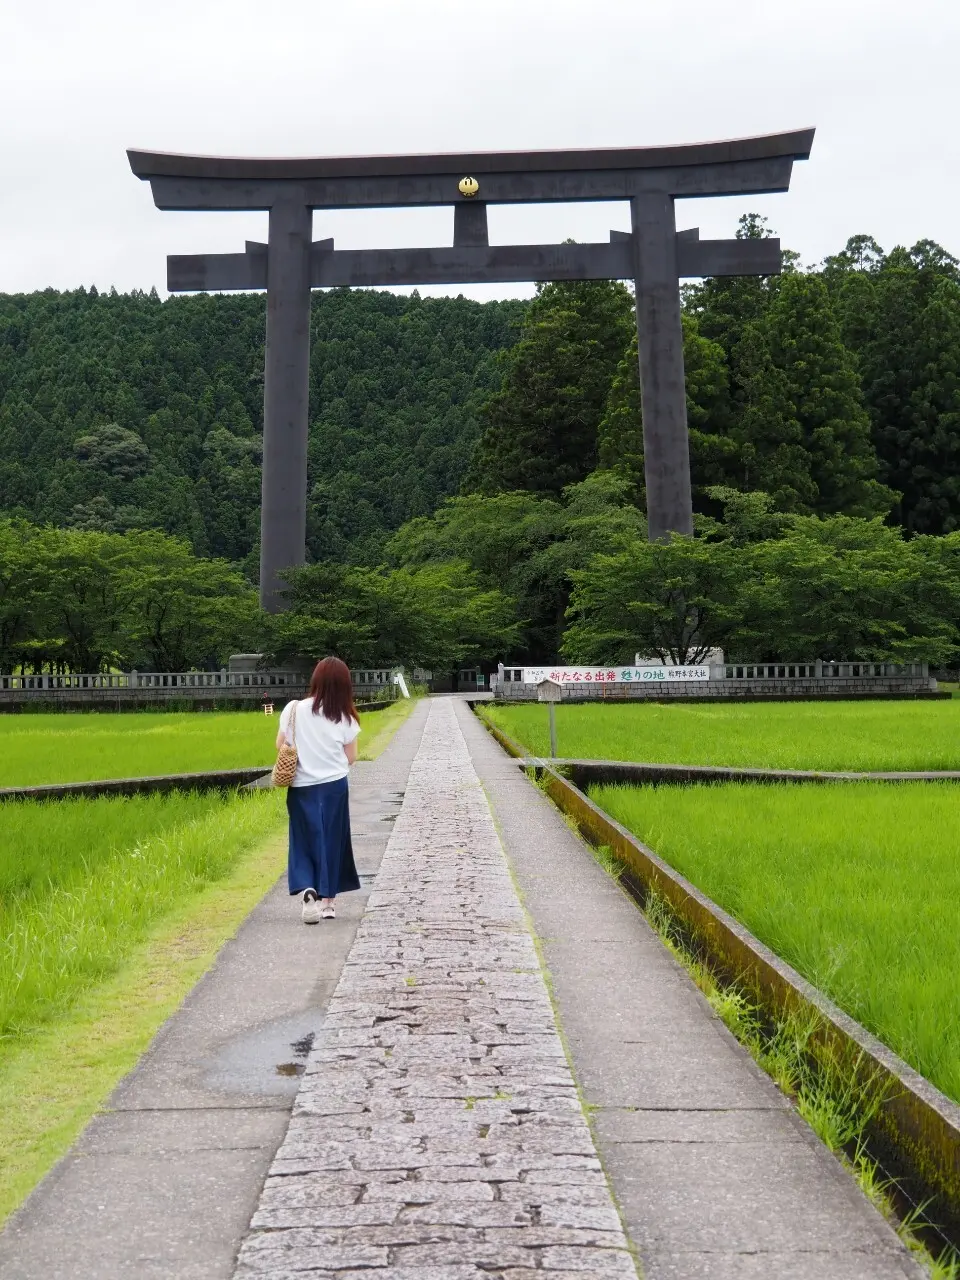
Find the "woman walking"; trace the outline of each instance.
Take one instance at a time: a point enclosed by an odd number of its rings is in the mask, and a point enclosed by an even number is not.
[[[353,700],[349,667],[333,656],[316,663],[306,699],[287,703],[281,715],[277,744],[297,747],[297,770],[286,794],[289,823],[288,883],[290,894],[302,896],[302,921],[308,925],[336,917],[334,902],[338,893],[360,888],[353,855],[349,820],[348,771],[357,758],[356,739],[360,731]]]

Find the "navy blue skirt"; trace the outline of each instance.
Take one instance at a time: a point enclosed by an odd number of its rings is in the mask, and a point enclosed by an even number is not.
[[[311,887],[323,898],[334,898],[340,893],[360,888],[352,847],[349,813],[348,782],[347,777],[331,782],[287,789],[287,806],[289,817],[288,883],[290,894],[296,895]]]

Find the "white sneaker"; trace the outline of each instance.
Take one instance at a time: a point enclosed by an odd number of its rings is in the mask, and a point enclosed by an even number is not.
[[[316,924],[320,922],[321,918],[321,914],[318,897],[315,891],[311,889],[306,889],[303,894],[301,917],[304,924]]]
[[[330,902],[322,907],[321,913],[322,919],[335,919],[335,910],[333,902]]]

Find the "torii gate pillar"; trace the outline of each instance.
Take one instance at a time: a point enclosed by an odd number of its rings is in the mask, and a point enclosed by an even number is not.
[[[674,200],[669,194],[658,192],[632,198],[631,207],[635,269],[635,291],[644,448],[644,464],[649,540],[658,540],[672,533],[693,534],[693,518],[690,464]]]
[[[271,613],[282,607],[280,573],[305,562],[311,297],[312,209],[293,194],[270,209],[267,255],[267,311],[265,358],[260,569],[261,602]]]

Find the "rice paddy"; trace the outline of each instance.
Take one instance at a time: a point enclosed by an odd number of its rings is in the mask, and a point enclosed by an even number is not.
[[[273,764],[280,706],[273,717],[267,717],[261,712],[166,713],[157,712],[0,715],[0,788],[264,766]],[[410,699],[381,711],[361,712],[360,758],[370,758],[373,738],[389,737],[414,703]]]
[[[596,802],[945,1093],[960,1103],[960,933],[956,921],[960,896],[960,790],[951,783],[853,784],[806,786],[744,784],[660,788],[594,787],[589,793]]]
[[[269,791],[242,797],[183,793],[107,799],[73,799],[50,803],[6,802],[0,805],[0,1067],[7,1051],[48,1022],[68,1014],[79,993],[113,974],[158,919],[207,885],[224,877],[241,855],[281,824],[282,797]]]
[[[960,769],[960,699],[937,701],[893,701],[714,704],[557,705],[556,710],[558,753],[563,758],[587,758],[660,763],[846,771],[912,771]],[[550,756],[548,710],[543,704],[484,705],[481,713],[533,755]]]

